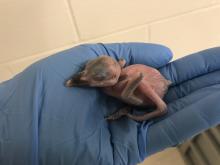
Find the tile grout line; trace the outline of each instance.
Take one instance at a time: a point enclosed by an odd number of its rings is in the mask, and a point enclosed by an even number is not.
[[[94,37],[91,37],[87,39],[81,39],[80,42],[83,42],[95,40],[100,38],[109,37],[113,35],[116,35],[122,33],[127,32],[140,28],[147,28],[145,27],[149,25],[147,24],[140,24],[142,25],[137,25],[124,28],[119,29],[111,32],[109,33],[107,33],[103,35],[98,35]]]
[[[186,12],[181,12],[183,13],[176,14],[166,17],[165,17],[161,19],[157,19],[150,21],[146,23],[144,23],[149,25],[149,26],[156,23],[167,21],[180,17],[185,16],[191,14],[202,12],[209,9],[216,8],[220,7],[220,4],[218,3],[214,3],[216,4],[213,4],[206,6],[195,9],[190,10]]]
[[[74,15],[73,8],[72,8],[70,0],[63,0],[65,1],[69,11],[71,18],[72,21],[71,21],[73,25],[75,28],[77,35],[77,40],[80,41],[81,37],[79,27],[78,27],[76,19]]]
[[[110,33],[103,35],[98,36],[83,40],[81,40],[81,42],[85,42],[88,41],[89,42],[95,40],[104,38],[109,37],[111,37],[115,35],[121,35],[119,34],[129,32],[134,30],[143,28],[147,28],[147,25],[141,25],[139,26],[135,26],[131,28],[127,28],[122,30],[111,32],[113,33]]]

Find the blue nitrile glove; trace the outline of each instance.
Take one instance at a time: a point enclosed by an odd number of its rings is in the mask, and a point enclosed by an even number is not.
[[[141,149],[142,157],[143,158],[171,146],[175,146],[180,143],[211,127],[220,124],[220,47],[215,48],[209,49],[195,53],[170,63],[166,66],[161,68],[160,71],[165,77],[173,82],[172,86],[169,90],[165,98],[168,105],[168,114],[163,117],[154,120],[152,125],[149,126],[147,131],[145,122],[141,124],[139,145]]]
[[[169,49],[159,45],[139,43],[126,43],[124,44],[92,44],[82,45],[56,54],[40,61],[32,65],[12,79],[1,84],[0,85],[0,165],[46,165],[50,164],[57,165],[63,165],[76,164],[85,165],[90,164],[94,165],[98,164],[102,165],[135,164],[141,161],[147,156],[167,147],[173,146],[194,135],[203,130],[216,124],[220,121],[220,113],[218,109],[218,84],[217,70],[220,69],[220,56],[216,54],[220,51],[218,48],[199,53],[171,63],[160,69],[163,74],[173,82],[173,87],[171,87],[165,99],[168,103],[169,113],[163,117],[150,122],[138,123],[127,118],[123,118],[117,121],[111,122],[104,120],[104,117],[119,108],[123,103],[111,97],[107,96],[100,90],[96,88],[65,88],[64,83],[73,73],[78,72],[88,60],[95,58],[100,55],[106,54],[118,59],[123,57],[127,61],[127,65],[138,63],[144,64],[159,68],[168,63],[172,56]]]

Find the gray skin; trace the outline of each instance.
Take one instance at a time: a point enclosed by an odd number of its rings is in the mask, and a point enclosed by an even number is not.
[[[85,67],[82,71],[72,76],[65,84],[68,87],[80,86],[101,87],[104,92],[109,95],[117,98],[128,104],[126,106],[120,109],[107,117],[105,118],[108,120],[115,120],[125,116],[137,121],[143,121],[147,120],[164,115],[167,111],[167,107],[165,103],[162,99],[166,93],[171,81],[167,80],[161,75],[159,71],[151,67],[140,64],[136,64],[125,67],[126,62],[123,58],[117,61],[112,58],[104,55],[88,62]],[[154,106],[157,108],[152,112],[146,113],[143,115],[137,115],[131,114],[131,106],[136,106],[145,107]]]

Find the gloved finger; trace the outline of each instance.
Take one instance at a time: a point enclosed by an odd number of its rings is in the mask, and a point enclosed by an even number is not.
[[[179,111],[181,111],[188,106],[195,104],[196,106],[197,102],[199,102],[203,100],[203,101],[205,100],[206,102],[207,97],[211,95],[214,95],[220,91],[220,84],[216,84],[214,85],[200,89],[186,96],[169,103],[168,104],[169,109],[167,114],[166,115],[161,117],[154,120],[156,122],[164,119],[174,114]]]
[[[198,52],[174,61],[168,64],[164,67],[160,69],[161,73],[168,79],[172,81],[172,86],[177,85],[184,82],[205,74],[216,71],[216,70],[220,70],[220,47],[215,47],[217,48],[213,48]]]
[[[90,48],[98,55],[104,55],[102,54],[108,55],[118,60],[121,58],[123,58],[127,61],[126,65],[137,64],[143,64],[157,68],[161,67],[168,63],[172,58],[172,53],[169,48],[166,47],[161,45],[156,44],[144,43],[120,43],[104,44],[98,43],[100,44],[88,44],[82,45]]]
[[[155,153],[165,149],[166,148],[174,146],[181,143],[195,135],[207,129],[220,123],[220,119],[219,102],[220,94],[219,90],[220,88],[220,84],[202,90],[205,90],[197,93],[199,94],[194,93],[194,96],[172,103],[168,105],[168,110],[173,112],[162,119],[154,122],[148,129],[141,129],[142,137],[146,137],[145,140],[141,137],[139,141],[139,145],[146,144],[145,150],[142,150],[144,156],[148,156]],[[194,97],[197,95],[199,97]]]
[[[170,87],[164,99],[166,103],[174,102],[176,100],[201,90],[199,89],[201,89],[213,86],[213,85],[220,84],[220,70],[216,70],[218,71],[211,72],[195,78],[189,80],[175,86]]]

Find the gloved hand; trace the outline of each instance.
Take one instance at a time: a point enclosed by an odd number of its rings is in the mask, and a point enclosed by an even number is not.
[[[144,122],[141,130],[142,138],[140,146],[146,145],[146,147],[142,149],[145,156],[153,154],[168,147],[177,145],[205,130],[220,123],[220,105],[219,101],[220,97],[220,47],[209,49],[195,53],[170,63],[164,67],[160,68],[162,74],[173,82],[172,86],[169,90],[165,98],[164,98],[168,105],[168,114],[163,117],[154,120],[152,125],[150,125],[148,131],[144,128]]]
[[[220,94],[219,89],[220,76],[218,76],[220,68],[220,48],[215,48],[198,53],[167,64],[173,55],[168,48],[159,45],[139,43],[125,43],[123,44],[90,44],[78,46],[42,60],[34,64],[12,79],[0,84],[0,128],[1,132],[0,137],[1,141],[0,164],[4,165],[17,164],[27,165],[66,164],[82,165],[93,164],[131,164],[135,164],[141,161],[146,157],[168,147],[174,146],[188,138],[220,122],[219,100]],[[111,122],[104,120],[104,116],[110,114],[117,109],[122,106],[123,103],[116,99],[105,95],[102,91],[96,88],[66,88],[63,83],[74,73],[78,72],[84,65],[89,60],[105,54],[117,59],[123,58],[127,61],[127,65],[139,63],[158,68],[165,77],[174,83],[166,95],[165,100],[168,104],[168,114],[160,118],[140,123],[126,118]]]

